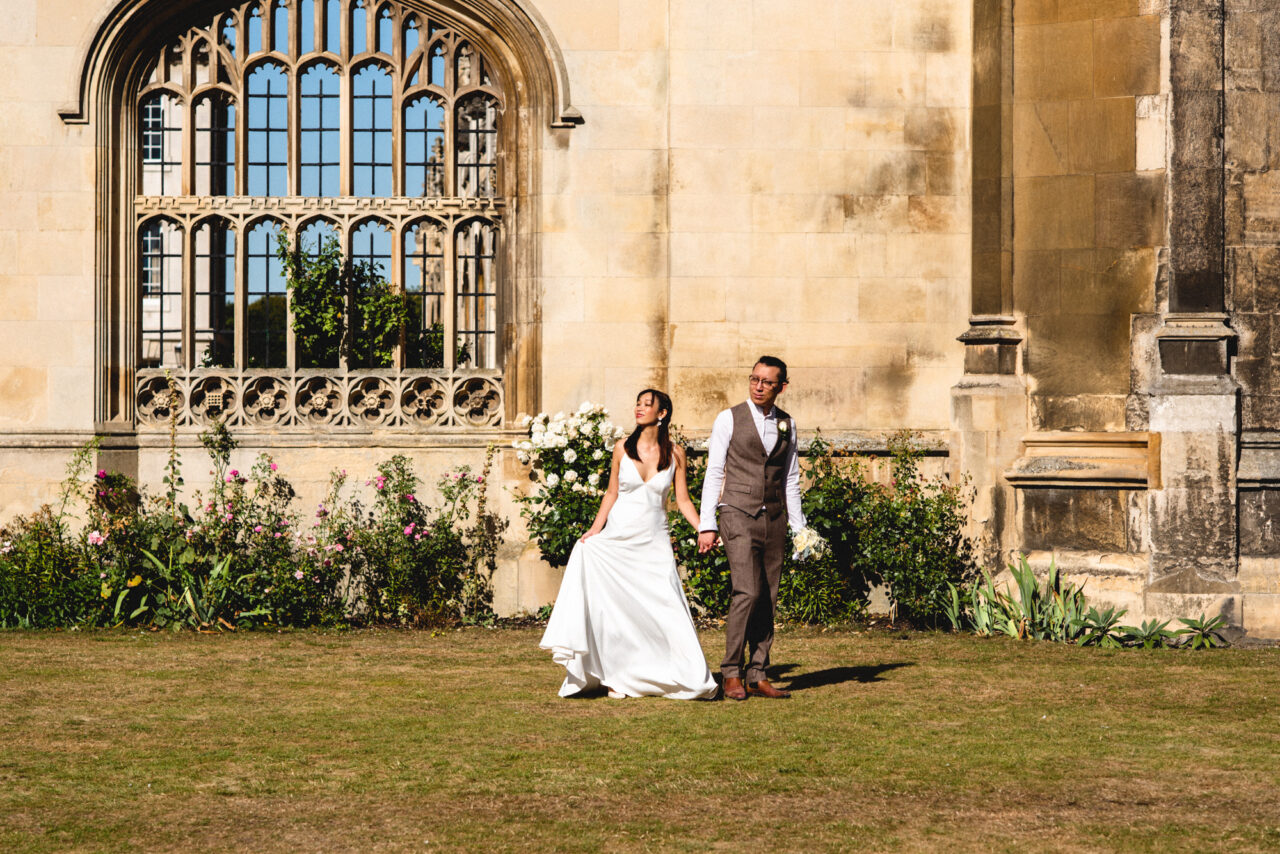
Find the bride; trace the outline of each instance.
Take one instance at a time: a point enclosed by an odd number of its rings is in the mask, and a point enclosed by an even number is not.
[[[611,697],[656,695],[676,699],[713,698],[717,692],[694,627],[669,540],[665,505],[669,489],[674,482],[677,508],[697,531],[700,518],[687,490],[685,452],[669,440],[672,403],[665,393],[648,388],[638,395],[635,408],[636,429],[614,446],[609,486],[592,526],[574,547],[541,645],[568,671],[559,695],[566,696],[603,686]]]

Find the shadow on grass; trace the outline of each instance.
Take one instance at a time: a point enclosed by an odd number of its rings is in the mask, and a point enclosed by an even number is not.
[[[914,666],[914,662],[895,662],[881,664],[830,668],[789,676],[790,671],[797,669],[795,665],[781,665],[769,668],[770,679],[783,678],[789,680],[785,690],[797,691],[830,686],[852,681],[863,683],[870,683],[882,681],[881,674],[897,669]]]

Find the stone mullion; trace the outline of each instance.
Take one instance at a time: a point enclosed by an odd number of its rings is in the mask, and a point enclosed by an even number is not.
[[[340,141],[339,149],[340,171],[339,195],[344,198],[350,197],[354,181],[354,167],[352,161],[353,152],[352,135],[354,127],[352,84],[349,61],[345,61],[340,79],[339,105]],[[344,27],[343,34],[346,39],[346,31]]]
[[[195,137],[196,131],[194,98],[192,93],[195,89],[194,48],[195,40],[188,39],[183,48],[183,66],[184,80],[182,112],[183,115],[181,185],[183,197],[193,195],[195,188]]]
[[[248,147],[247,143],[249,119],[248,77],[243,61],[238,63],[236,78],[236,107],[237,111],[234,143],[236,151],[234,175],[235,179],[235,186],[232,190],[232,196],[247,196],[248,188],[247,175]],[[242,26],[237,23],[238,39],[243,38]],[[241,53],[240,42],[237,42],[237,54]]]
[[[404,115],[403,104],[405,91],[401,56],[402,52],[399,24],[393,16],[393,60],[390,72],[393,90],[391,99],[392,117],[392,197],[401,197],[405,196],[404,181],[404,152],[403,139]]]
[[[182,366],[184,370],[189,371],[194,367],[194,288],[196,272],[195,267],[195,237],[192,219],[183,220],[183,241],[182,288],[180,318],[181,328],[181,340],[183,352]]]
[[[389,277],[393,290],[402,295],[406,292],[403,274],[404,268],[404,256],[403,247],[406,222],[403,217],[397,217],[390,220],[392,235],[392,241]],[[404,362],[405,336],[405,329],[402,325],[398,340],[395,346],[391,369],[396,370],[403,368]]]
[[[296,0],[291,0],[289,19],[290,31],[288,41],[291,55],[295,61],[295,67],[303,54],[301,42],[302,23],[301,18],[301,3]]]
[[[301,194],[301,155],[302,151],[301,138],[301,111],[300,70],[296,65],[289,70],[288,111],[288,140],[287,173],[290,195],[296,196]]]
[[[452,373],[456,367],[456,307],[457,235],[455,231],[458,220],[454,217],[449,217],[444,220],[444,243],[442,250],[444,271],[442,363],[445,371]]]
[[[242,372],[247,368],[246,348],[247,284],[248,286],[247,253],[249,230],[247,217],[241,217],[236,220],[235,265],[236,282],[234,308],[234,364],[237,371]]]
[[[285,295],[286,299],[286,365],[290,373],[295,373],[298,367],[297,358],[296,336],[294,329],[294,314],[292,300],[293,295],[286,279]],[[289,245],[296,247],[299,236],[299,217],[291,216],[283,223],[288,231]]]
[[[444,173],[442,185],[443,195],[448,198],[457,197],[456,162],[457,141],[456,136],[456,89],[454,53],[455,44],[449,39],[448,49],[444,51],[445,61],[445,70],[444,79],[440,84],[443,93],[444,119],[442,129],[445,142],[444,149]],[[428,80],[429,84],[430,50],[424,56],[424,62],[428,70]],[[442,39],[438,43],[443,47],[447,44],[446,40]]]

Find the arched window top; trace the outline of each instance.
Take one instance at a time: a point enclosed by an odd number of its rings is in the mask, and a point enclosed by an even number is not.
[[[561,51],[549,27],[527,0],[492,0],[486,7],[495,18],[470,21],[454,6],[441,18],[424,17],[419,10],[402,10],[399,34],[405,45],[405,57],[453,26],[478,32],[503,32],[507,54],[517,62],[517,71],[535,109],[543,112],[552,127],[570,127],[582,122],[581,113],[571,106],[567,68]],[[100,84],[101,78],[132,74],[132,59],[138,52],[120,45],[141,30],[183,32],[191,24],[188,4],[173,3],[169,0],[120,0],[103,17],[85,51],[71,106],[58,111],[65,123],[87,123],[96,108],[106,109],[108,121],[115,105],[97,99],[114,89]],[[255,2],[227,8],[200,28],[219,48],[218,54],[243,62],[250,57],[248,41],[253,18],[263,24],[262,4]],[[291,29],[309,2],[314,4],[309,20],[317,51],[326,51],[341,57],[341,40],[351,0],[295,0],[288,6]],[[264,49],[266,33],[258,32],[257,53]],[[299,49],[302,56],[310,52],[304,44]]]
[[[103,173],[122,177],[98,186],[108,213],[97,225],[109,255],[98,271],[99,304],[113,308],[100,322],[142,317],[111,334],[135,334],[134,344],[102,355],[102,377],[135,376],[134,388],[98,387],[101,419],[152,425],[171,373],[186,395],[178,426],[195,428],[217,414],[209,400],[222,399],[230,423],[310,430],[320,424],[356,426],[355,402],[343,399],[347,370],[370,371],[368,383],[400,389],[388,411],[359,413],[360,424],[428,428],[499,424],[503,413],[503,375],[515,317],[506,317],[506,270],[525,279],[527,205],[513,206],[516,145],[533,145],[541,118],[563,125],[567,115],[558,52],[522,0],[487,0],[485,21],[467,4],[388,0],[241,0],[192,19],[193,6],[157,0],[117,0],[106,14],[85,60],[80,104],[127,138],[104,153]],[[294,326],[280,246],[321,234],[334,236],[348,260],[374,263],[389,288],[418,300],[408,328],[365,362],[338,355],[327,366],[308,361]],[[489,408],[454,411],[448,401],[482,399]],[[67,123],[87,120],[84,108],[61,113]],[[500,121],[516,107],[533,122]],[[343,401],[335,410],[314,403],[321,398]],[[363,18],[364,50],[352,38]],[[418,405],[440,393],[445,407]]]

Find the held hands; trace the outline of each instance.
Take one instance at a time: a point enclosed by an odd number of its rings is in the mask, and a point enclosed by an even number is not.
[[[698,554],[704,554],[720,546],[721,542],[717,532],[712,530],[700,532],[698,536]]]

